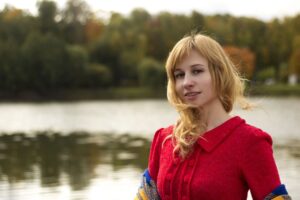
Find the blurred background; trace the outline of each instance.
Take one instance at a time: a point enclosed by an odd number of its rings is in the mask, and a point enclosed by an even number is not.
[[[0,199],[9,200],[30,199],[84,200],[107,199],[112,200],[133,199],[140,181],[140,175],[146,167],[152,137],[156,130],[174,123],[177,118],[177,112],[166,101],[166,76],[164,70],[164,64],[170,50],[175,43],[186,34],[195,31],[204,32],[219,41],[247,81],[246,92],[250,100],[260,105],[255,110],[246,112],[236,108],[231,115],[240,115],[249,123],[259,127],[271,134],[273,138],[274,154],[282,179],[294,199],[300,199],[299,183],[300,177],[300,86],[299,82],[300,70],[300,3],[294,0],[274,1],[272,5],[254,0],[251,4],[213,0],[205,4],[190,0],[177,3],[141,0],[105,1],[79,0],[57,1],[1,1],[0,6]]]

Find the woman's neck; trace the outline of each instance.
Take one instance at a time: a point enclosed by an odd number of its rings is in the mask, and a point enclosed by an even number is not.
[[[213,129],[218,126],[222,124],[226,121],[232,117],[226,112],[219,99],[214,100],[216,101],[211,102],[211,104],[207,106],[202,108],[203,119],[206,124],[206,131],[212,130]]]

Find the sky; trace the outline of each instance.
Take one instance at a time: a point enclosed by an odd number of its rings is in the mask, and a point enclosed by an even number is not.
[[[227,13],[236,16],[241,16],[254,17],[266,21],[276,18],[282,18],[286,16],[293,16],[300,13],[300,0],[253,0],[249,1],[235,0],[208,0],[204,1],[198,0],[85,0],[93,11],[103,15],[108,14],[112,11],[124,14],[128,14],[135,8],[143,8],[152,14],[156,14],[162,11],[168,11],[174,13],[189,14],[193,10],[194,10],[207,15],[220,13],[221,14]],[[0,9],[2,10],[6,4],[14,6],[14,7],[27,10],[33,14],[37,14],[36,4],[37,0],[0,0]],[[59,8],[63,8],[65,4],[66,0],[55,0]]]

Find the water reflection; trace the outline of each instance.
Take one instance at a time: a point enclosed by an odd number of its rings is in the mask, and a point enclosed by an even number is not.
[[[107,133],[91,134],[84,132],[75,132],[67,135],[53,132],[39,132],[34,134],[17,133],[11,134],[0,134],[0,199],[23,199],[25,192],[30,190],[32,192],[27,194],[28,199],[55,199],[57,196],[52,195],[66,193],[66,186],[71,195],[62,198],[65,199],[131,199],[138,184],[139,180],[139,174],[146,168],[150,144],[149,140],[145,138],[128,134],[119,135]],[[300,176],[299,170],[300,166],[300,140],[293,140],[283,143],[274,145],[275,149],[275,157],[284,183],[286,183],[291,193],[295,199],[299,198],[297,187]],[[132,184],[128,186],[131,190],[115,193],[111,188],[114,187],[124,189],[124,184]],[[119,175],[119,180],[113,174],[119,174],[126,172],[122,180]],[[33,198],[35,193],[39,193],[37,198]],[[131,173],[131,177],[127,175]],[[111,194],[107,190],[111,190]]]
[[[148,140],[140,137],[125,135],[99,134],[90,135],[86,133],[73,133],[69,135],[63,135],[56,133],[37,133],[34,137],[30,137],[22,133],[18,133],[11,135],[0,135],[0,180],[6,180],[11,184],[25,180],[40,179],[41,187],[52,187],[60,184],[62,174],[66,174],[68,178],[69,184],[73,190],[83,190],[90,185],[90,180],[97,176],[96,170],[99,165],[111,165],[115,172],[129,165],[134,168],[143,169],[147,166],[147,160],[150,144]]]
[[[284,143],[280,143],[279,145],[279,143],[275,144],[275,147],[277,150],[286,151],[290,154],[289,155],[295,158],[300,159],[300,140],[298,139],[292,139],[294,140],[285,141]]]

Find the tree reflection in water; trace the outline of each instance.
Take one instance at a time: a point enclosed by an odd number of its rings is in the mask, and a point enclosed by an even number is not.
[[[0,198],[8,199],[24,199],[24,192],[29,189],[29,200],[33,196],[36,188],[39,197],[36,199],[53,199],[52,194],[60,194],[64,192],[56,188],[68,186],[68,191],[73,191],[83,195],[82,199],[86,199],[95,186],[95,182],[101,185],[96,190],[94,199],[97,199],[101,194],[106,200],[108,194],[103,194],[104,190],[117,186],[123,188],[122,182],[114,181],[116,174],[123,174],[125,169],[131,170],[134,174],[126,184],[134,183],[131,187],[138,185],[139,175],[146,167],[150,145],[150,141],[145,138],[136,136],[129,134],[118,135],[110,133],[96,133],[76,132],[68,134],[57,133],[49,131],[31,134],[23,133],[6,134],[4,133],[0,134]],[[297,139],[285,141],[278,141],[274,143],[275,152],[275,157],[284,182],[288,187],[291,194],[296,199],[300,196],[298,190],[300,159],[300,141]],[[134,188],[128,193],[115,194],[119,199],[135,192]],[[48,191],[50,196],[45,197]],[[42,188],[46,190],[38,190]]]
[[[141,171],[146,168],[150,142],[148,139],[127,135],[117,135],[105,133],[94,134],[90,134],[83,132],[77,132],[66,135],[58,133],[48,132],[41,132],[30,135],[22,133],[9,134],[0,134],[0,181],[6,180],[10,185],[21,181],[26,181],[35,179],[39,179],[42,187],[60,186],[61,176],[66,175],[68,181],[73,190],[82,190],[90,185],[90,180],[100,175],[94,172],[99,165],[110,165],[116,171],[128,166],[140,169]]]

